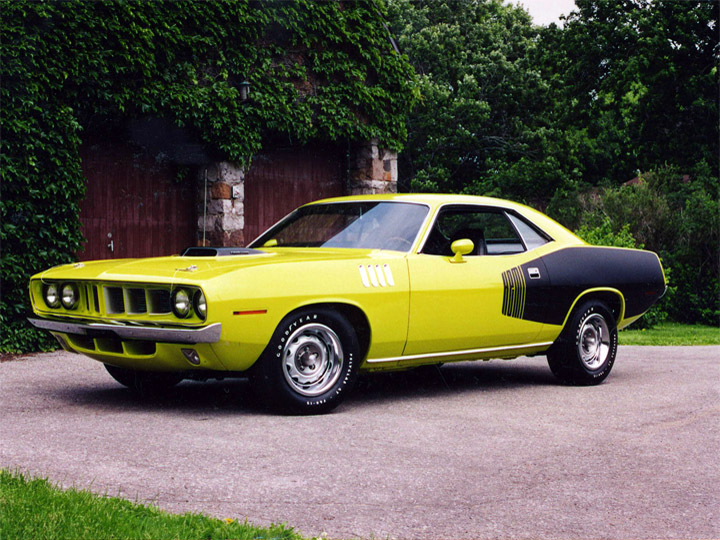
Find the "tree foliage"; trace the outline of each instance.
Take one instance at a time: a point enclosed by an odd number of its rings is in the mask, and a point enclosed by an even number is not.
[[[148,2],[139,0],[46,2],[0,1],[2,42],[2,202],[2,296],[0,322],[3,326],[0,350],[25,349],[39,346],[36,335],[25,328],[27,277],[43,268],[72,260],[81,240],[78,215],[84,191],[78,152],[84,130],[117,118],[160,117],[189,128],[231,160],[246,161],[260,149],[268,133],[301,143],[308,140],[362,140],[376,138],[387,147],[400,149],[406,137],[405,118],[415,98],[412,68],[394,49],[378,6],[371,0],[351,2],[251,2],[247,0]],[[241,102],[239,86],[244,80],[252,84],[251,102]]]
[[[545,84],[538,69],[532,64],[531,55],[537,34],[527,13],[516,6],[503,4],[500,0],[393,0],[390,4],[389,15],[391,27],[398,38],[401,50],[408,56],[419,76],[420,100],[408,122],[409,138],[406,151],[401,156],[400,182],[408,189],[426,191],[473,192],[498,190],[505,192],[515,189],[507,181],[502,187],[492,179],[510,163],[530,161],[537,163],[537,139],[543,137],[532,121],[542,104],[537,101]],[[542,193],[537,176],[533,186],[524,186]]]
[[[720,53],[718,42],[718,2],[714,0],[675,1],[671,0],[577,0],[577,10],[568,16],[562,29],[554,25],[542,31],[538,56],[538,63],[552,88],[547,101],[555,126],[565,131],[565,140],[580,143],[570,145],[585,182],[594,185],[603,182],[617,185],[643,172],[668,164],[687,170],[704,161],[714,174],[718,174],[718,61]]]
[[[720,245],[720,206],[717,199],[717,179],[706,164],[702,163],[683,176],[676,167],[665,167],[643,176],[639,184],[606,188],[597,196],[585,198],[585,209],[581,231],[594,232],[605,230],[610,234],[618,235],[628,230],[639,246],[657,252],[663,261],[670,286],[670,297],[663,303],[670,317],[680,322],[720,325],[720,293],[718,249]]]
[[[419,76],[420,101],[408,120],[409,142],[401,160],[401,181],[412,190],[460,191],[505,196],[549,207],[550,212],[574,226],[580,218],[573,206],[578,190],[601,184],[616,185],[665,164],[687,169],[705,161],[714,175],[718,173],[718,2],[711,0],[577,0],[578,9],[568,16],[564,26],[535,27],[523,9],[494,0],[390,0],[390,24]]]
[[[499,196],[523,201],[542,209],[572,229],[577,229],[594,241],[619,245],[641,244],[660,253],[678,293],[665,301],[671,316],[677,320],[718,322],[718,212],[719,88],[718,2],[714,0],[576,0],[577,9],[566,18],[564,26],[535,27],[522,9],[496,0],[390,0],[390,24],[419,76],[420,102],[408,118],[408,146],[399,163],[401,180],[411,190],[464,192]],[[599,207],[589,209],[581,204],[589,192],[599,193]],[[619,189],[620,185],[642,173],[646,181],[640,186]]]

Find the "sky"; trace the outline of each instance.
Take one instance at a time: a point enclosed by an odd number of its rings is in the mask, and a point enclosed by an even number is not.
[[[559,17],[562,13],[566,15],[575,9],[575,5],[574,0],[510,0],[512,3],[522,5],[531,15],[535,24],[540,25],[547,25],[554,22],[559,24]]]

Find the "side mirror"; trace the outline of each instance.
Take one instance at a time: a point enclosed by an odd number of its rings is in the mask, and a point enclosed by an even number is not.
[[[458,263],[465,262],[462,255],[466,255],[472,252],[474,248],[474,243],[469,239],[461,239],[454,241],[451,245],[451,249],[455,256],[449,260],[454,263]]]
[[[274,238],[269,240],[263,244],[263,247],[276,247],[278,244],[276,239]]]

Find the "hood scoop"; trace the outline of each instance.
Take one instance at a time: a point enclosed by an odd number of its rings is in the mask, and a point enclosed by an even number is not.
[[[235,247],[188,247],[179,255],[187,257],[206,257],[229,256],[248,255],[263,254],[264,252],[256,249]]]

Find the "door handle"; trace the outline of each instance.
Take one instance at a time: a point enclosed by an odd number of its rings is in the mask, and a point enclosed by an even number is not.
[[[112,239],[108,245],[107,243],[107,247],[111,250],[109,251],[114,252],[114,242]]]

